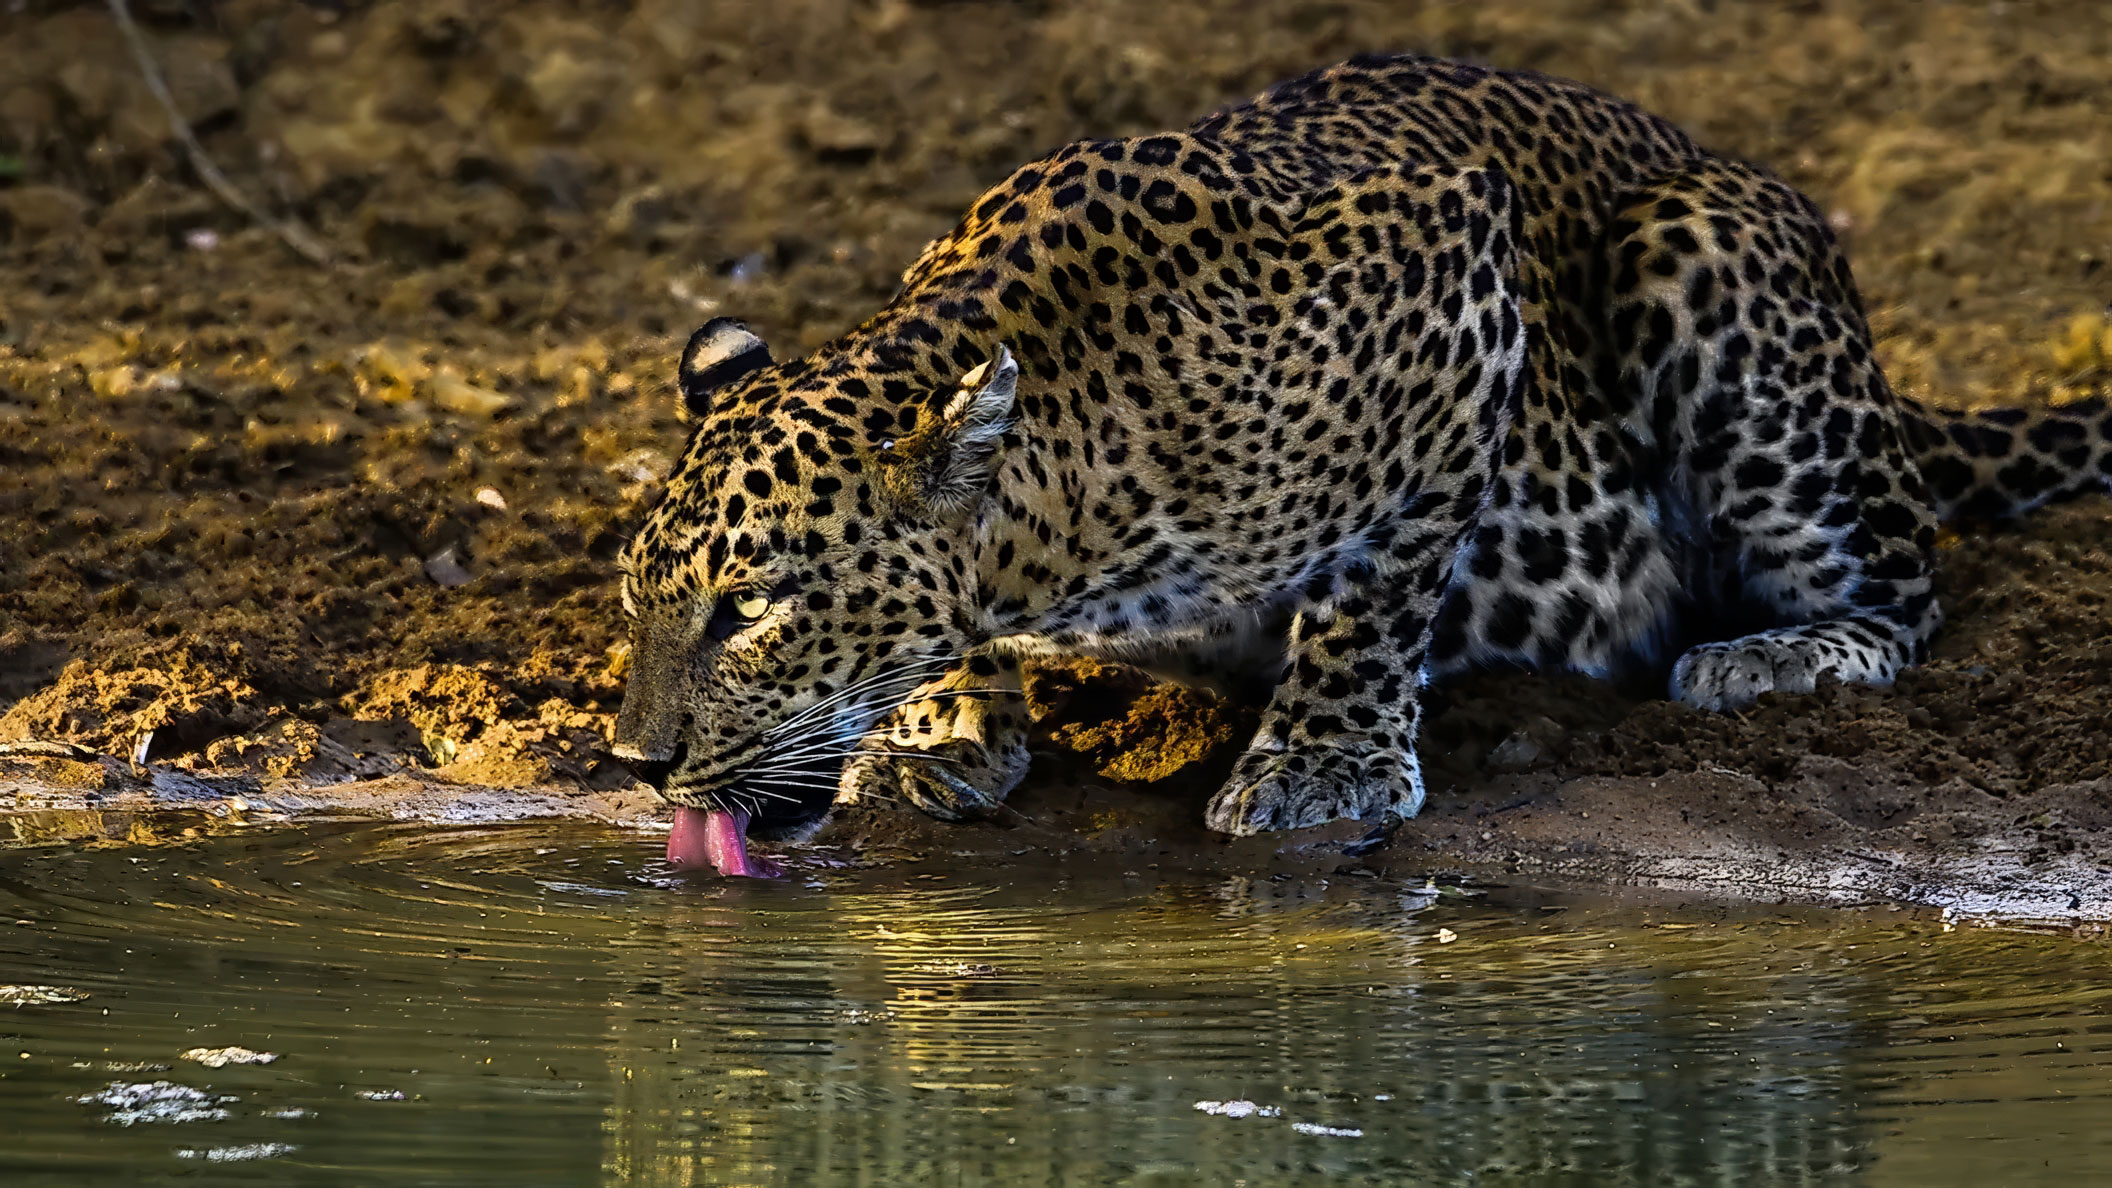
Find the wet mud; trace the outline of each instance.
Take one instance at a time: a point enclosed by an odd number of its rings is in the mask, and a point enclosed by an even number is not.
[[[786,353],[815,345],[876,309],[916,250],[1012,166],[1073,137],[1177,126],[1278,79],[1367,49],[1412,49],[1579,77],[1660,110],[1718,149],[1767,162],[1821,201],[1850,252],[1896,387],[1935,404],[2065,402],[2112,384],[2112,9],[2080,3],[1633,4],[1589,2],[921,3],[908,0],[585,4],[134,2],[177,107],[238,187],[313,229],[334,257],[319,267],[205,191],[102,6],[44,0],[0,15],[0,551],[0,794],[16,837],[157,840],[172,831],[299,815],[651,817],[652,804],[600,750],[626,675],[613,562],[682,439],[669,379],[680,340],[705,317],[737,313]],[[1425,747],[1433,795],[1423,816],[1367,849],[1362,828],[1228,844],[1195,823],[1254,710],[1099,664],[1037,671],[1038,767],[1006,821],[956,828],[883,812],[839,820],[816,852],[974,862],[1024,849],[1263,869],[1294,860],[1397,875],[1455,865],[1701,886],[1770,897],[1893,899],[2031,919],[2112,920],[2112,501],[2094,497],[2008,525],[1961,525],[1943,540],[1944,629],[1931,663],[1890,689],[1836,688],[1712,716],[1576,677],[1489,675],[1446,690]]]

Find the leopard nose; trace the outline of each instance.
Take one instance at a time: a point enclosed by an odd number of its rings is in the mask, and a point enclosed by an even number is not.
[[[657,791],[664,789],[668,779],[686,757],[687,742],[677,745],[673,752],[657,757],[648,755],[632,745],[619,743],[611,748],[611,755],[626,766],[637,779]]]

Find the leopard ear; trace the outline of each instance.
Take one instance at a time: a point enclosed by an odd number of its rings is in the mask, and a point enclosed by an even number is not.
[[[678,369],[678,382],[685,406],[686,419],[701,419],[708,412],[714,392],[752,372],[771,365],[772,359],[766,344],[742,323],[732,318],[713,318],[694,333],[682,353]]]
[[[1015,424],[1018,365],[1009,350],[1000,344],[994,356],[962,375],[956,394],[948,401],[925,449],[929,462],[922,493],[931,505],[945,511],[959,511],[973,506],[994,474],[1005,434]]]

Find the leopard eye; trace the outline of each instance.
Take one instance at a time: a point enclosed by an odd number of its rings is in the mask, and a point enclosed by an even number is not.
[[[714,605],[705,631],[712,640],[724,641],[757,623],[774,605],[773,600],[761,592],[749,590],[732,593],[720,598]]]

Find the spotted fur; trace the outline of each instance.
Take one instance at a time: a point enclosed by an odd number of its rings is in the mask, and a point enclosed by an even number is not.
[[[1425,797],[1415,749],[1424,680],[1472,665],[1512,664],[1604,674],[1670,662],[1670,695],[1712,709],[1834,680],[1883,683],[1920,658],[1939,617],[1929,581],[1938,516],[1953,511],[2008,513],[2104,482],[2112,427],[2103,409],[1928,413],[1893,395],[1880,372],[1848,267],[1812,202],[1766,171],[1705,152],[1667,122],[1573,82],[1411,57],[1361,58],[1283,85],[1179,133],[1074,143],[1013,173],[908,269],[899,295],[868,322],[803,359],[774,364],[758,339],[723,318],[698,333],[682,369],[697,428],[628,558],[625,591],[638,657],[616,742],[674,801],[753,807],[765,832],[797,831],[841,797],[900,800],[950,818],[989,812],[1028,766],[1016,662],[1039,653],[1262,664],[1277,676],[1260,727],[1206,818],[1231,833],[1415,813]]]

